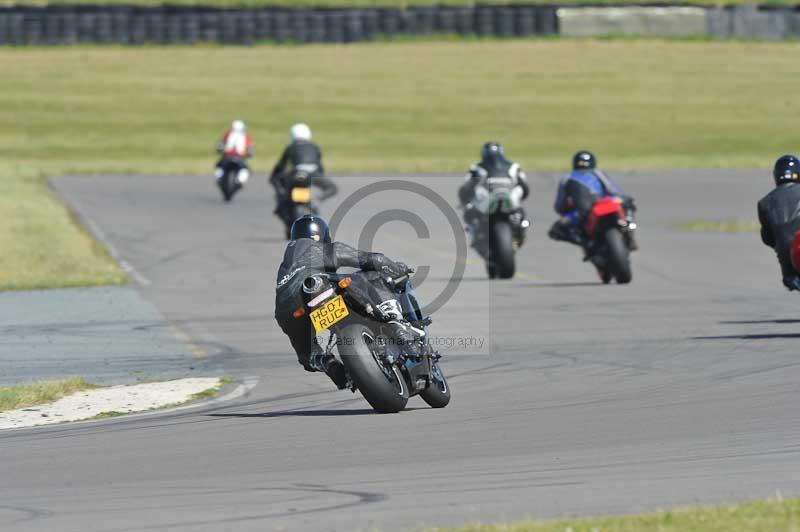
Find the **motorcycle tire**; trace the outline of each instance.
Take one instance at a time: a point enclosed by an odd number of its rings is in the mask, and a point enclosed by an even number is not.
[[[626,284],[632,281],[631,263],[630,265],[629,251],[619,230],[615,228],[609,228],[605,234],[605,239],[608,250],[608,270],[614,277],[618,284]]]
[[[491,253],[491,257],[497,277],[501,279],[509,279],[513,277],[515,273],[515,254],[513,246],[513,238],[511,226],[505,222],[499,221],[491,224],[491,234],[490,239]]]
[[[445,377],[438,364],[434,362],[432,370],[432,380],[427,388],[419,392],[420,397],[432,408],[442,408],[448,405],[451,398],[450,389]]]
[[[229,171],[223,178],[223,197],[226,202],[230,202],[238,189],[237,188],[238,183],[237,183],[235,174],[233,171]]]
[[[395,413],[404,409],[410,396],[408,386],[400,370],[394,365],[388,366],[380,360],[371,346],[375,341],[375,333],[368,327],[362,323],[346,325],[337,335],[340,342],[338,349],[343,363],[348,374],[369,404],[379,413]]]

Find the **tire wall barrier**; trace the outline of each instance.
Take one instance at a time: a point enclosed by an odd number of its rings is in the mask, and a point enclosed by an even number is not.
[[[190,44],[200,42],[247,45],[262,41],[305,43],[345,43],[397,36],[421,36],[438,34],[473,35],[492,37],[519,37],[558,34],[556,8],[552,6],[530,5],[457,7],[441,6],[432,7],[335,9],[291,8],[225,9],[174,6],[144,7],[117,5],[44,6],[42,7],[13,6],[0,8],[0,45],[52,45],[82,43],[113,44]]]
[[[795,8],[776,8],[748,5],[728,7],[666,6],[559,7],[552,5],[477,5],[470,6],[418,6],[403,8],[358,8],[336,9],[292,8],[224,9],[174,6],[146,7],[119,5],[61,5],[42,7],[22,6],[0,7],[0,45],[57,45],[83,43],[135,45],[148,43],[165,44],[190,44],[201,42],[248,45],[262,41],[304,43],[346,43],[401,36],[453,35],[501,38],[559,35],[578,37],[617,35],[736,38],[765,40],[800,39],[800,10]]]

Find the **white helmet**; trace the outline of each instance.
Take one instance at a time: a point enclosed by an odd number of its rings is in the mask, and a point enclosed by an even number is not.
[[[241,120],[234,120],[231,125],[232,132],[233,131],[239,133],[243,133],[246,131],[246,127],[245,123]]]
[[[293,141],[299,140],[310,141],[312,136],[310,128],[306,124],[302,123],[294,124],[290,129],[290,136]]]

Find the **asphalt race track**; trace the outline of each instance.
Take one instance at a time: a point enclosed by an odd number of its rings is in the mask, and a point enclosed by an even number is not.
[[[624,173],[618,181],[638,199],[641,251],[634,255],[634,282],[628,286],[601,286],[577,248],[547,240],[556,175],[533,175],[529,208],[535,230],[518,256],[520,276],[509,282],[489,282],[472,252],[454,295],[434,315],[433,334],[442,345],[454,401],[444,410],[432,410],[416,397],[403,414],[375,416],[360,395],[334,391],[325,376],[303,372],[272,319],[275,272],[284,244],[263,179],[254,180],[231,205],[223,205],[208,177],[61,178],[55,186],[103,231],[122,259],[134,267],[142,295],[193,339],[196,356],[215,361],[229,376],[259,378],[247,397],[178,412],[0,433],[0,531],[35,531],[412,530],[427,525],[580,514],[621,513],[663,507],[800,493],[800,297],[781,288],[773,252],[762,246],[757,234],[712,234],[680,232],[675,222],[704,218],[755,218],[755,201],[771,187],[768,172],[680,172]],[[378,227],[375,248],[411,264],[431,267],[418,292],[428,302],[446,287],[458,262],[456,241],[444,213],[427,198],[398,190],[375,193],[346,214],[335,236],[355,243],[368,220],[401,219]],[[328,217],[344,199],[376,178],[339,178],[340,195],[322,208]],[[435,177],[411,180],[426,184],[453,205],[458,178]],[[425,221],[421,239],[407,222]]]

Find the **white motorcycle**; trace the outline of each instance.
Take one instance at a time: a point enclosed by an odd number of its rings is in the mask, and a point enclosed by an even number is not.
[[[526,232],[531,223],[525,218],[521,205],[523,191],[511,177],[488,177],[476,186],[473,202],[473,208],[476,214],[469,223],[468,230],[473,234],[473,246],[485,261],[489,278],[509,279],[513,277],[515,272],[515,252],[524,243]]]

